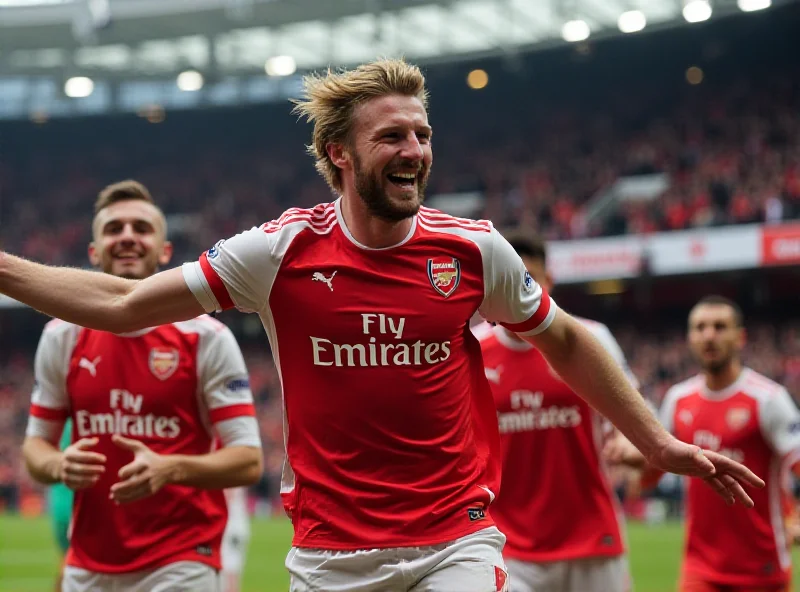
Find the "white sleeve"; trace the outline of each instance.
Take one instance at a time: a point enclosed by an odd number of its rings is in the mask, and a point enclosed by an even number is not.
[[[666,430],[672,434],[674,434],[674,418],[677,400],[677,397],[671,388],[664,397],[660,408],[658,416],[661,423]]]
[[[496,322],[521,335],[527,336],[536,335],[546,330],[555,316],[557,307],[546,292],[536,283],[527,271],[520,257],[504,237],[492,226],[491,246],[484,262],[485,296],[479,311],[487,321]]]
[[[800,452],[800,411],[786,389],[781,388],[777,393],[765,399],[760,414],[760,424],[763,436],[777,454],[782,457],[789,455],[793,457]]]
[[[230,330],[220,323],[215,331],[202,335],[198,353],[198,360],[203,395],[208,411],[210,421],[224,446],[248,446],[260,448],[261,443],[247,370],[243,357],[236,341]]]
[[[629,366],[621,348],[611,332],[605,324],[593,322],[587,322],[583,324],[594,336],[617,363],[624,373],[633,387],[638,389],[639,383]]]
[[[278,233],[269,234],[262,228],[255,227],[229,239],[220,241],[213,247],[201,255],[197,262],[185,263],[182,268],[185,281],[206,312],[221,311],[235,307],[244,312],[256,312],[262,310],[266,305],[279,262],[274,256],[274,248]]]
[[[66,379],[77,332],[77,327],[58,321],[53,321],[45,327],[39,342],[34,363],[34,386],[31,398],[30,412],[25,436],[42,437],[56,446],[60,440],[65,422],[70,412],[69,398],[66,387]]]

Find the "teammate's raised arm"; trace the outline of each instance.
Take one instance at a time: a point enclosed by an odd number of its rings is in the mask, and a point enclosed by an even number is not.
[[[84,327],[116,333],[123,333],[167,323],[191,319],[203,313],[203,309],[187,286],[180,268],[165,271],[143,280],[130,280],[99,272],[71,268],[47,266],[0,252],[0,292],[46,314]]]

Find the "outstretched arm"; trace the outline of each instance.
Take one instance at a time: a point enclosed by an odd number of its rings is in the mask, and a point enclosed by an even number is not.
[[[612,422],[645,456],[649,456],[668,442],[671,436],[647,407],[642,397],[627,378],[620,367],[586,328],[563,310],[558,310],[552,323],[547,330],[537,335],[523,337],[539,349],[559,376],[598,411]]]
[[[144,280],[129,280],[102,273],[72,268],[47,266],[0,252],[0,292],[46,314],[84,327],[118,333],[128,332],[172,322],[191,319],[203,313],[203,309],[187,286],[180,268],[164,271]]]
[[[646,406],[642,397],[633,387],[613,359],[581,324],[559,309],[548,329],[536,335],[524,337],[541,351],[551,366],[570,387],[610,421],[639,449],[650,464],[657,469],[702,478],[729,503],[738,500],[751,507],[753,502],[741,486],[740,482],[763,488],[764,483],[746,467],[719,454],[681,442],[668,433]]]

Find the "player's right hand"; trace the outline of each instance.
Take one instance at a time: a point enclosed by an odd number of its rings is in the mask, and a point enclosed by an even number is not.
[[[85,489],[96,484],[100,476],[105,470],[106,457],[102,454],[90,451],[98,442],[98,438],[83,438],[72,444],[63,451],[59,468],[59,480],[72,490]]]
[[[747,467],[719,453],[682,442],[672,437],[647,460],[651,465],[660,470],[686,476],[701,478],[730,505],[739,502],[749,509],[754,506],[753,501],[743,488],[743,484],[762,489],[766,484]]]

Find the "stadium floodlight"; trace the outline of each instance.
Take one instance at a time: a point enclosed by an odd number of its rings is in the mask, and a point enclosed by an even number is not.
[[[631,33],[640,31],[646,27],[646,18],[643,12],[636,10],[630,10],[632,11],[627,11],[621,14],[618,19],[618,27],[621,32],[626,33]]]
[[[187,70],[179,74],[177,78],[177,85],[180,90],[190,92],[199,90],[203,87],[204,79],[201,73],[193,70]]]
[[[51,5],[67,4],[75,1],[73,0],[0,0],[0,7],[27,7]]]
[[[711,17],[712,12],[712,8],[707,0],[691,0],[686,3],[683,9],[683,15],[685,20],[690,23],[695,23],[707,20]]]
[[[273,76],[288,76],[293,74],[296,70],[296,63],[293,57],[284,55],[285,56],[276,56],[268,59],[265,64],[265,70],[268,75]]]
[[[482,69],[476,69],[469,72],[467,79],[467,83],[469,87],[474,90],[479,90],[485,88],[488,84],[489,79],[486,71]]]
[[[80,76],[76,77],[72,77],[65,81],[64,91],[67,96],[71,98],[82,98],[90,96],[94,89],[94,84],[91,78]]]
[[[738,0],[737,4],[738,4],[739,9],[745,12],[751,12],[765,9],[770,7],[772,3],[771,0]]]
[[[573,20],[565,23],[562,28],[562,36],[565,41],[570,42],[578,42],[586,40],[590,35],[590,29],[588,24],[582,20]]]

